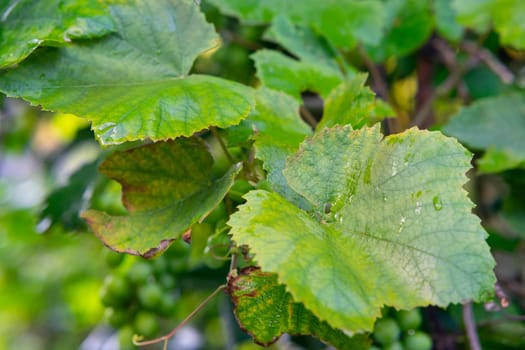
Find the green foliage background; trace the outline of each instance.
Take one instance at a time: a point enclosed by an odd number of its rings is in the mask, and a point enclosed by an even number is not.
[[[156,323],[149,337],[167,333],[228,277],[226,295],[221,294],[191,322],[201,349],[249,349],[277,341],[275,349],[294,345],[309,349],[324,349],[323,341],[338,348],[369,349],[376,319],[397,313],[385,306],[407,310],[422,306],[422,330],[432,336],[435,349],[465,349],[474,341],[464,333],[470,322],[477,326],[482,347],[488,349],[522,349],[525,345],[525,205],[523,200],[525,168],[525,4],[519,0],[340,0],[336,1],[178,0],[66,0],[62,1],[0,0],[0,349],[90,349],[92,339],[132,349],[130,339],[150,315]],[[103,297],[112,279],[131,279],[126,293],[124,322],[117,326],[116,307]],[[144,306],[144,285],[162,285],[166,295],[151,306]],[[132,254],[112,266],[113,253],[101,243],[117,251]],[[472,315],[456,303],[475,302]],[[239,271],[228,268],[233,255]]]

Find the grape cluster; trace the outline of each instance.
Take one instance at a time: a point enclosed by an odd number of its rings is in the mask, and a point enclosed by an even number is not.
[[[123,254],[119,254],[109,250],[105,251],[105,261],[112,271],[105,279],[100,292],[100,299],[105,308],[105,319],[109,325],[119,331],[120,349],[132,349],[131,339],[135,333],[148,338],[154,337],[159,335],[161,321],[165,318],[169,318],[174,312],[178,293],[176,276],[185,269],[186,259],[180,258],[187,255],[188,247],[185,243],[180,241],[174,243],[164,254],[152,260],[145,260],[133,257],[127,257]]]
[[[396,311],[392,309],[385,310],[381,319],[377,320],[372,335],[374,343],[369,350],[432,350],[432,340],[430,335],[421,330],[422,320],[420,309],[415,309],[407,311]]]

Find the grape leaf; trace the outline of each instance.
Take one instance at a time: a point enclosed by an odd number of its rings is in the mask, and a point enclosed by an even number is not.
[[[391,117],[396,114],[387,103],[375,98],[375,93],[368,88],[364,86],[366,79],[366,75],[361,74],[348,81],[343,82],[333,90],[325,100],[325,106],[322,119],[317,126],[317,130],[327,127],[350,124],[355,130],[365,125],[372,125],[381,120],[387,117]]]
[[[126,1],[114,0],[109,7],[119,34],[111,35],[95,43],[88,42],[61,48],[43,50],[22,63],[18,69],[0,75],[0,89],[11,96],[20,96],[47,109],[67,112],[91,119],[96,135],[102,144],[112,144],[139,139],[163,140],[192,134],[211,125],[225,127],[236,124],[250,113],[254,103],[251,89],[240,84],[209,76],[195,75],[187,76],[195,57],[200,53],[216,46],[218,38],[211,24],[206,23],[196,4],[192,0]]]
[[[501,43],[505,45],[509,45],[519,49],[525,48],[525,23],[522,15],[525,10],[525,3],[521,0],[453,0],[452,6],[456,10],[458,22],[481,33],[487,32],[491,24],[493,25],[495,30],[499,33]]]
[[[435,23],[437,32],[444,37],[449,40],[456,42],[460,40],[463,35],[463,27],[459,24],[457,20],[457,16],[452,5],[452,0],[433,0],[433,7],[435,15]]]
[[[27,57],[38,47],[42,45],[58,45],[67,43],[74,39],[99,37],[114,31],[114,25],[105,7],[95,0],[50,0],[44,1],[22,0],[14,0],[0,3],[0,13],[1,17],[0,26],[0,69],[19,63]]]
[[[431,14],[430,4],[428,1],[414,0],[398,0],[386,2],[384,6],[390,20],[386,23],[387,29],[386,33],[382,38],[380,42],[374,45],[367,45],[366,49],[373,61],[379,62],[383,61],[392,56],[400,57],[408,54],[420,47],[430,36],[433,30],[434,20]]]
[[[251,56],[255,63],[257,74],[263,85],[272,89],[283,91],[292,96],[300,100],[302,92],[307,90],[319,93],[322,96],[327,96],[330,91],[344,79],[343,73],[333,68],[319,64],[298,61],[276,51],[263,49],[258,51]]]
[[[349,350],[368,349],[370,345],[366,336],[358,335],[351,338],[342,332],[331,327],[325,322],[321,321],[300,303],[295,302],[282,284],[278,284],[277,278],[275,274],[266,273],[255,267],[247,267],[241,271],[238,276],[228,281],[228,292],[234,304],[234,311],[240,326],[248,333],[254,337],[255,342],[263,346],[267,346],[274,342],[284,333],[295,335],[312,335],[341,350],[347,349]]]
[[[309,26],[324,36],[335,45],[339,47],[349,49],[353,48],[358,41],[369,44],[377,44],[381,38],[385,13],[384,7],[380,1],[372,0],[367,1],[345,0],[327,0],[323,1],[311,0],[300,1],[276,0],[259,1],[255,0],[211,0],[210,2],[220,8],[222,12],[240,18],[245,21],[258,24],[271,22],[278,15],[286,16],[294,23]]]
[[[497,172],[515,167],[525,160],[525,140],[523,136],[525,132],[525,92],[519,91],[479,100],[461,110],[443,129],[446,134],[456,137],[463,143],[474,149],[483,150],[489,150],[478,162],[485,172]]]
[[[316,210],[313,215],[299,209],[277,194],[263,191],[251,191],[245,197],[247,201],[230,219],[232,239],[239,245],[248,245],[263,271],[278,273],[279,282],[285,284],[296,302],[301,302],[321,320],[325,320],[333,327],[351,332],[371,330],[383,304],[405,309],[432,304],[441,306],[468,300],[482,301],[491,295],[495,280],[493,272],[494,263],[485,240],[486,234],[479,224],[479,219],[471,213],[472,204],[461,187],[466,181],[465,173],[470,167],[470,154],[458,142],[439,133],[411,129],[401,134],[389,136],[383,140],[378,126],[354,131],[349,127],[326,128],[302,144],[296,155],[288,159],[284,174],[292,188],[310,201]]]
[[[264,88],[257,90],[255,111],[245,121],[256,133],[254,145],[257,158],[262,160],[264,169],[268,172],[267,179],[272,185],[273,189],[292,202],[301,207],[307,207],[306,201],[288,186],[287,182],[282,173],[285,163],[285,159],[296,151],[299,145],[305,137],[312,134],[312,130],[306,123],[302,121],[298,113],[300,105],[293,98],[283,93]]]
[[[281,15],[275,18],[270,27],[264,34],[264,39],[275,42],[279,44],[302,61],[312,63],[328,66],[334,69],[338,69],[336,58],[336,54],[328,42],[321,37],[308,27],[296,26],[286,17]]]
[[[221,201],[229,190],[238,171],[238,166],[232,167],[222,178],[213,179],[211,174],[213,159],[207,150],[205,144],[197,138],[179,138],[173,141],[155,143],[127,151],[114,154],[102,163],[100,170],[103,174],[120,182],[123,189],[123,203],[129,212],[128,216],[111,216],[101,211],[89,210],[82,213],[82,217],[86,219],[92,231],[109,247],[115,251],[150,257],[166,249],[171,241],[177,238],[193,224],[213,210]]]

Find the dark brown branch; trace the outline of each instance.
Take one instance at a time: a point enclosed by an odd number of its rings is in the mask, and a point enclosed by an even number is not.
[[[302,106],[301,105],[299,110],[302,117],[311,127],[315,129],[318,123],[315,117],[306,107]]]

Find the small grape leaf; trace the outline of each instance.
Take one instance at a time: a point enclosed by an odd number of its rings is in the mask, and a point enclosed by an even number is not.
[[[310,28],[301,26],[294,25],[288,18],[283,15],[279,15],[273,21],[271,25],[264,35],[265,40],[276,42],[284,48],[302,61],[312,63],[325,65],[335,69],[339,69],[336,59],[337,55],[325,39],[321,37]]]
[[[487,32],[492,24],[495,30],[499,33],[501,44],[513,46],[518,49],[525,49],[525,23],[523,20],[523,14],[525,11],[525,2],[521,0],[486,0],[482,1],[476,0],[453,0],[452,5],[457,14],[458,22],[481,33]]]
[[[367,45],[366,49],[373,61],[377,62],[381,62],[392,56],[400,57],[408,54],[420,47],[431,36],[434,25],[434,20],[431,14],[430,2],[417,0],[403,0],[399,1],[389,1],[384,4],[385,10],[387,14],[386,33],[382,38],[380,42],[373,45]]]
[[[373,45],[379,43],[382,35],[385,9],[381,1],[373,0],[364,1],[346,0],[327,0],[323,1],[313,0],[296,1],[282,0],[268,0],[264,1],[252,0],[211,0],[210,2],[219,8],[222,12],[239,18],[250,23],[261,24],[271,22],[276,16],[281,15],[288,17],[293,23],[308,26],[321,34],[338,47],[349,49],[353,48],[358,41]]]
[[[241,328],[252,336],[255,342],[263,346],[268,346],[276,341],[284,333],[295,335],[312,335],[341,350],[350,350],[369,349],[370,343],[365,335],[358,335],[351,337],[321,321],[300,303],[295,302],[290,294],[286,290],[284,285],[278,283],[277,275],[263,272],[257,267],[247,267],[242,270],[238,276],[228,281],[228,293],[232,300],[236,317]]]
[[[395,116],[395,113],[387,103],[375,98],[375,93],[368,88],[364,86],[366,79],[366,75],[361,74],[351,79],[343,82],[331,91],[325,101],[325,106],[322,119],[317,126],[317,130],[327,127],[350,124],[355,130],[365,125],[372,125],[385,118]]]
[[[187,75],[195,58],[201,53],[217,45],[219,37],[192,0],[162,0],[154,1],[108,0],[118,33],[95,42],[84,42],[62,48],[47,48],[23,62],[18,69],[6,72],[0,76],[0,90],[11,96],[20,96],[35,104],[41,104],[44,108],[71,113],[92,119],[92,127],[101,144],[111,144],[140,139],[164,140],[190,135],[211,125],[225,127],[236,124],[248,115],[254,104],[251,88],[240,84],[209,76],[199,75]]]
[[[179,138],[173,141],[159,142],[123,152],[115,153],[102,163],[99,171],[122,184],[123,202],[129,212],[128,216],[112,216],[96,210],[88,210],[82,213],[82,217],[87,220],[88,224],[95,235],[101,239],[105,245],[116,251],[147,257],[151,257],[165,250],[173,240],[179,238],[190,226],[209,213],[220,203],[230,188],[239,169],[238,165],[233,167],[220,179],[212,179],[213,159],[202,141],[196,138]]]
[[[332,89],[345,79],[344,75],[339,71],[329,66],[324,65],[298,61],[276,51],[264,49],[257,52],[250,57],[255,61],[258,77],[264,86],[273,89],[283,91],[299,100],[301,99],[301,92],[308,90],[319,93],[321,96],[326,97]]]
[[[114,27],[112,20],[107,10],[100,2],[93,0],[48,0],[44,1],[22,0],[0,1],[0,69],[19,63],[27,57],[38,47],[42,45],[60,45],[69,42],[73,39],[101,37],[113,31]]]
[[[254,146],[256,157],[262,160],[264,169],[268,172],[267,179],[272,185],[273,189],[289,200],[302,208],[308,208],[307,202],[288,186],[287,182],[282,173],[286,158],[295,152],[305,137],[312,134],[312,129],[299,117],[299,103],[290,96],[280,92],[265,88],[257,89],[256,98],[256,107],[254,111],[243,123],[256,131]]]
[[[456,141],[439,133],[410,129],[401,134],[388,136],[382,141],[379,126],[352,131],[349,126],[324,129],[302,144],[298,152],[287,161],[284,175],[293,189],[311,202],[315,210],[313,215],[301,210],[276,193],[252,191],[245,195],[246,202],[230,219],[232,239],[239,245],[248,245],[263,270],[278,274],[279,282],[285,284],[296,302],[301,302],[321,320],[326,320],[332,327],[351,332],[371,330],[383,304],[405,310],[431,304],[442,306],[469,300],[485,301],[492,293],[495,280],[493,272],[494,263],[485,240],[486,233],[480,225],[478,218],[471,213],[472,204],[462,187],[466,180],[465,173],[470,167],[471,154]]]
[[[525,124],[525,92],[519,91],[493,97],[482,99],[463,109],[443,128],[443,132],[457,138],[463,143],[474,149],[489,151],[478,161],[484,172],[497,172],[515,167],[525,161]]]
[[[435,23],[437,32],[444,37],[449,40],[454,42],[458,42],[463,35],[463,27],[458,23],[457,18],[456,12],[452,6],[452,0],[433,0],[433,8],[435,16]]]

